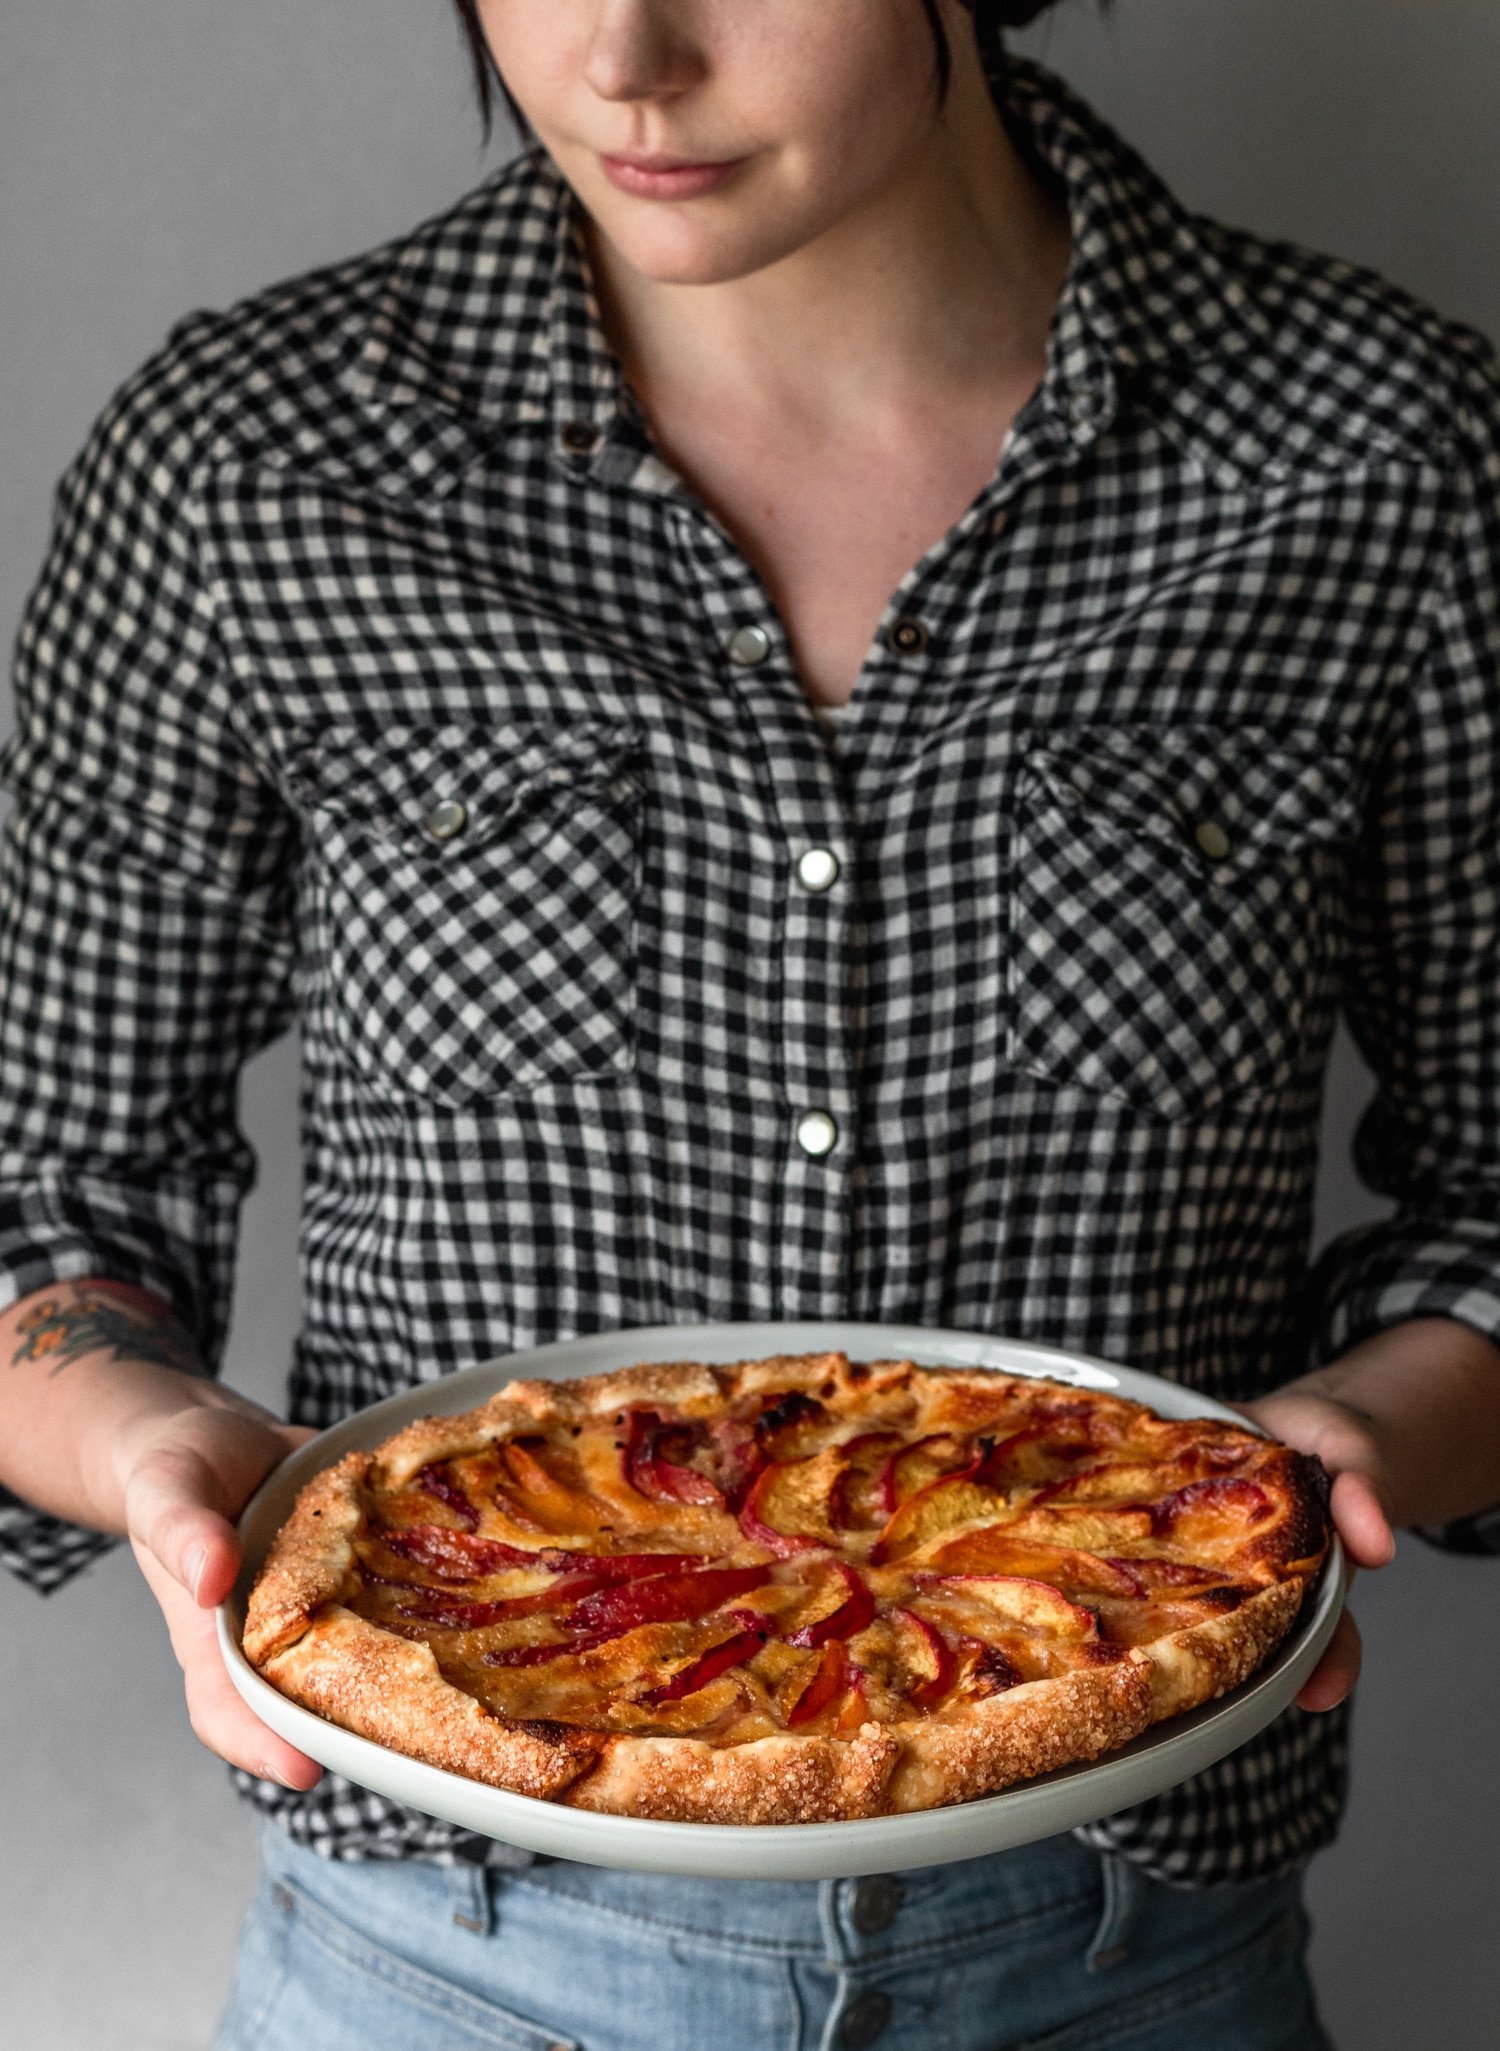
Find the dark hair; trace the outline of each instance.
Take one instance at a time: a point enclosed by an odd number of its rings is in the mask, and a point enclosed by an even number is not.
[[[531,145],[536,140],[525,117],[495,65],[479,21],[476,0],[455,0],[464,36],[467,40],[486,139],[491,132],[495,88],[502,95],[518,134]],[[974,17],[981,50],[998,48],[1001,29],[1024,26],[1056,4],[1058,0],[962,0]],[[945,103],[951,79],[951,49],[934,0],[920,0],[934,34],[937,62],[937,104]]]

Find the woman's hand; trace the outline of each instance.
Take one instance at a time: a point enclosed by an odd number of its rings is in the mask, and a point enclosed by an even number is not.
[[[1395,1541],[1389,1508],[1389,1475],[1378,1422],[1370,1413],[1343,1398],[1330,1395],[1310,1377],[1252,1403],[1234,1406],[1297,1451],[1318,1456],[1332,1479],[1330,1513],[1353,1568],[1379,1569],[1394,1557]],[[1297,1705],[1308,1711],[1328,1711],[1349,1696],[1359,1676],[1362,1654],[1359,1630],[1346,1606],[1322,1658],[1296,1697]]]
[[[1438,1524],[1482,1510],[1500,1501],[1500,1347],[1458,1319],[1431,1317],[1403,1321],[1369,1336],[1332,1361],[1241,1410],[1297,1450],[1320,1457],[1332,1478],[1331,1513],[1354,1568],[1380,1568],[1395,1555],[1394,1529]],[[1360,1665],[1360,1636],[1346,1610],[1322,1660],[1296,1699],[1307,1710],[1327,1710],[1346,1698],[1356,1681]]]
[[[230,1763],[293,1788],[308,1789],[321,1777],[321,1768],[259,1721],[235,1690],[224,1667],[215,1634],[213,1611],[233,1587],[242,1558],[234,1520],[269,1471],[313,1433],[285,1423],[222,1390],[217,1401],[147,1422],[115,1452],[116,1470],[124,1494],[127,1531],[138,1563],[166,1619],[174,1651],[184,1673],[187,1708],[193,1730],[203,1744]]]

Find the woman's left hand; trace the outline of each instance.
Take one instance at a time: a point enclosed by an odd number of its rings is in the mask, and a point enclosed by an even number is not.
[[[1318,1456],[1332,1479],[1330,1515],[1353,1568],[1379,1569],[1394,1557],[1395,1541],[1389,1510],[1390,1492],[1388,1469],[1377,1420],[1357,1405],[1315,1387],[1294,1382],[1255,1402],[1234,1406],[1297,1451]],[[1358,1629],[1346,1606],[1323,1657],[1295,1699],[1306,1711],[1328,1711],[1350,1695],[1361,1667],[1361,1641]]]

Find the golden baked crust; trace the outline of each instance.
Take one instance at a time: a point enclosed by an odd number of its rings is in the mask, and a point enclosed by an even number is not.
[[[243,1642],[247,1658],[288,1697],[391,1749],[502,1788],[595,1811],[687,1821],[773,1823],[845,1819],[963,1802],[1120,1746],[1152,1724],[1233,1689],[1261,1664],[1290,1627],[1328,1547],[1327,1481],[1318,1463],[1226,1421],[1169,1421],[1128,1400],[1031,1377],[830,1355],[776,1356],[726,1367],[654,1363],[566,1382],[517,1382],[463,1416],[420,1419],[372,1453],[351,1453],[303,1488],[252,1589]]]

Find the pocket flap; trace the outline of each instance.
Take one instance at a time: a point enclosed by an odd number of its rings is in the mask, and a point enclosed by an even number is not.
[[[1082,727],[1037,737],[1025,752],[1022,774],[1037,779],[1057,803],[1084,816],[1097,816],[1171,843],[1214,866],[1237,867],[1272,858],[1279,847],[1345,838],[1357,815],[1350,758],[1319,738],[1295,739],[1265,728],[1127,726]]]
[[[634,722],[581,721],[558,727],[464,722],[393,721],[380,727],[341,722],[322,727],[295,744],[285,763],[288,780],[308,805],[332,810],[377,832],[417,839],[436,849],[444,843],[430,823],[439,807],[462,806],[460,844],[469,849],[508,829],[521,813],[561,791],[605,795],[615,788],[643,747],[643,730]]]

